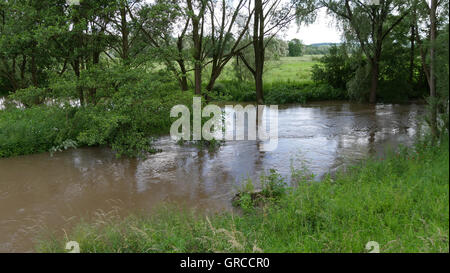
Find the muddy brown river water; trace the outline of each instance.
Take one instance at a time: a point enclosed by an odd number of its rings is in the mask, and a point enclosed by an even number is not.
[[[124,158],[117,159],[111,150],[104,148],[83,148],[57,153],[52,156],[48,153],[10,158],[0,160],[0,252],[32,252],[39,234],[44,230],[62,231],[69,230],[81,219],[92,219],[97,214],[119,209],[121,214],[139,211],[149,211],[167,201],[187,207],[194,207],[212,211],[231,209],[230,201],[240,182],[247,177],[256,178],[264,171],[272,168],[278,170],[282,175],[289,176],[291,166],[298,168],[304,165],[319,178],[327,173],[356,162],[370,155],[382,155],[388,147],[395,148],[400,144],[412,145],[419,128],[426,106],[419,104],[399,105],[385,104],[371,105],[342,102],[319,102],[305,105],[292,105],[279,108],[279,137],[278,148],[271,152],[260,152],[257,141],[238,141],[226,142],[217,152],[210,152],[193,147],[176,145],[169,137],[160,138],[155,145],[163,151],[144,160]]]

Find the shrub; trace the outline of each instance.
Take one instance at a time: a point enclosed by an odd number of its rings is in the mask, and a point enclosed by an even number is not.
[[[285,194],[287,185],[284,178],[274,169],[270,169],[269,174],[265,174],[261,177],[262,195],[267,198],[275,199],[279,199],[280,198]]]
[[[60,145],[67,139],[75,139],[76,133],[73,129],[70,119],[75,109],[69,108],[64,108],[43,106],[28,108],[29,109],[12,109],[0,111],[0,157],[5,157],[44,152],[50,150],[52,147]]]
[[[21,109],[13,109],[0,111],[0,157],[4,157],[48,151],[56,151],[65,146],[69,147],[65,141],[72,140],[81,146],[92,146],[105,145],[111,147],[118,155],[135,156],[141,156],[156,149],[150,146],[151,137],[168,132],[172,121],[170,117],[170,109],[177,104],[192,105],[192,93],[179,91],[175,83],[164,75],[156,74],[147,74],[145,78],[135,79],[135,81],[125,80],[107,90],[107,84],[97,90],[96,104],[90,103],[83,107],[59,106],[43,106]],[[25,92],[19,95],[28,98],[33,96],[24,96]],[[32,94],[31,89],[27,89],[27,93]]]
[[[18,90],[14,93],[9,96],[10,99],[17,101],[23,104],[24,106],[29,107],[36,105],[42,104],[45,100],[47,96],[48,90],[45,88],[40,88],[32,86],[29,87],[24,89],[20,89]]]
[[[334,88],[339,89],[345,89],[347,83],[353,76],[355,72],[359,61],[357,57],[350,57],[347,53],[347,49],[344,44],[339,47],[335,45],[331,46],[329,52],[326,54],[319,60],[320,64],[313,67],[312,74],[312,79],[317,83],[326,83]]]
[[[369,99],[370,83],[370,65],[365,65],[359,67],[356,71],[354,76],[347,84],[347,92],[348,96],[351,100],[360,101],[366,101]]]
[[[311,82],[276,82],[271,84],[265,85],[265,102],[269,104],[276,104],[299,103],[305,103],[308,101],[334,99],[341,99],[345,98],[343,90],[336,89],[327,84],[315,84]]]

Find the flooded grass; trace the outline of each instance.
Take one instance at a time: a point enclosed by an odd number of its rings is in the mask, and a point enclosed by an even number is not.
[[[404,149],[378,160],[368,160],[363,163],[337,175],[334,179],[327,177],[320,182],[300,181],[296,187],[286,189],[287,193],[280,198],[242,214],[225,213],[206,216],[188,210],[181,212],[172,208],[166,208],[151,216],[143,215],[133,215],[120,220],[114,217],[101,218],[95,223],[81,223],[68,235],[63,238],[55,237],[44,239],[35,247],[38,252],[63,252],[65,243],[69,241],[78,241],[82,252],[366,252],[365,245],[371,240],[379,243],[381,252],[449,252],[449,152],[448,137],[437,146],[429,146],[425,142],[416,145],[415,149]]]

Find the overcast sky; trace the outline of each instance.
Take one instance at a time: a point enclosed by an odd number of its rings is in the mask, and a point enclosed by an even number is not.
[[[326,10],[321,9],[318,14],[317,20],[311,25],[307,26],[301,26],[299,29],[296,24],[292,23],[288,31],[284,33],[283,38],[289,40],[296,38],[302,40],[304,44],[321,43],[325,42],[329,42],[336,43],[341,42],[341,32],[337,30],[335,26],[331,17],[326,14]]]
[[[287,31],[279,34],[284,40],[290,40],[296,38],[302,40],[304,44],[323,43],[329,42],[332,43],[337,43],[341,42],[341,32],[336,29],[332,22],[332,18],[326,14],[326,9],[323,8],[319,10],[318,15],[315,22],[308,26],[302,26],[299,28],[293,21]],[[154,2],[154,0],[145,0],[145,2],[150,3]]]

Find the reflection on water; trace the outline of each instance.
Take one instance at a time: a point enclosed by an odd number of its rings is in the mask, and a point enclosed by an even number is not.
[[[123,214],[141,209],[148,211],[164,201],[180,203],[186,206],[214,210],[230,209],[230,202],[236,186],[245,177],[257,177],[262,171],[272,168],[277,169],[284,175],[289,176],[291,164],[295,167],[302,167],[302,162],[319,177],[338,168],[355,162],[370,154],[382,154],[387,146],[395,147],[400,143],[408,145],[412,143],[418,130],[420,116],[424,111],[424,105],[370,105],[336,102],[325,102],[298,106],[279,107],[279,146],[274,152],[260,152],[259,145],[256,141],[241,141],[227,142],[216,152],[200,151],[194,147],[176,145],[168,136],[158,139],[157,144],[163,151],[144,160],[128,159],[117,159],[109,149],[85,148],[57,153],[52,157],[48,154],[31,155],[0,160],[0,252],[23,251],[32,251],[33,243],[42,227],[58,230],[68,229],[81,218],[90,218],[97,210],[108,211],[119,206]]]

